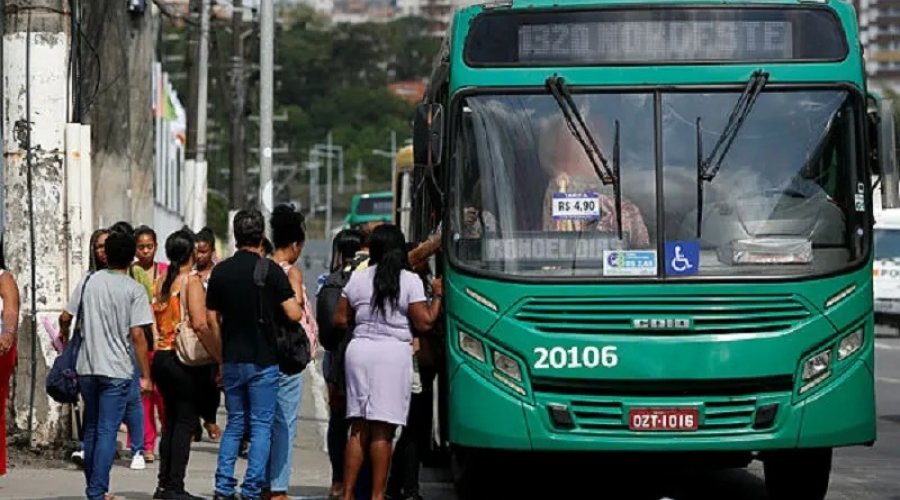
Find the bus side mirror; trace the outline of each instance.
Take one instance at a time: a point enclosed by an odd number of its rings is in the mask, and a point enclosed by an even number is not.
[[[867,153],[867,161],[870,174],[879,176],[882,174],[881,169],[881,165],[879,155],[880,125],[880,117],[877,111],[868,112],[866,117],[867,131],[869,139],[869,145]]]
[[[413,151],[415,164],[435,166],[439,165],[441,161],[444,131],[443,108],[442,104],[424,103],[417,106],[415,115],[413,131]]]

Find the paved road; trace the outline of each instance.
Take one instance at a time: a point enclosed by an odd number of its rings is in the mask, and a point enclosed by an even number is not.
[[[766,500],[761,463],[755,462],[746,470],[734,470],[716,473],[700,472],[689,474],[669,475],[656,471],[616,471],[605,475],[603,470],[585,470],[577,464],[540,463],[498,481],[503,487],[486,489],[485,498],[570,498],[651,499],[669,498],[675,500]],[[873,448],[860,447],[843,449],[836,452],[828,500],[900,500],[900,336],[896,331],[879,328],[876,346],[878,413],[878,441]],[[457,498],[444,480],[446,475],[429,471],[424,496],[429,500],[452,500]],[[548,490],[542,484],[552,485]]]
[[[525,464],[513,474],[498,475],[495,483],[485,488],[485,498],[497,499],[516,498],[604,498],[619,500],[669,498],[675,500],[765,500],[766,496],[760,464],[754,462],[749,469],[714,473],[667,474],[656,470],[645,470],[646,464],[639,463],[630,470],[611,471],[588,464],[546,460],[541,463]],[[878,443],[872,448],[854,448],[838,450],[828,500],[900,500],[900,337],[893,331],[881,331],[877,343],[877,377],[879,428]],[[320,377],[307,372],[299,436],[294,444],[296,450],[291,494],[296,498],[315,499],[325,497],[330,480],[330,470],[324,450],[325,410],[323,385]],[[82,474],[73,468],[51,469],[14,464],[11,473],[0,481],[0,499],[78,499],[83,491]],[[113,473],[113,492],[127,499],[149,500],[155,486],[156,464],[141,472],[129,471],[123,462],[115,467]],[[195,494],[210,495],[217,448],[216,443],[204,442],[194,446],[187,482],[188,489]],[[445,470],[426,470],[423,474],[424,496],[429,500],[456,500]]]

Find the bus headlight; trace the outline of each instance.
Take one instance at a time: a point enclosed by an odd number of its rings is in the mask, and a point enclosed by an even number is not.
[[[461,330],[458,331],[459,337],[459,346],[462,351],[472,357],[482,362],[486,362],[486,358],[484,345],[482,342],[471,335]]]
[[[838,360],[843,360],[859,350],[862,347],[864,338],[864,331],[862,327],[843,338],[840,342],[838,348]]]
[[[806,360],[803,365],[801,377],[804,384],[799,391],[804,392],[818,384],[830,375],[831,349],[829,349],[814,355]]]
[[[519,363],[510,357],[498,351],[494,350],[493,353],[493,363],[496,370],[517,382],[522,383],[522,377]]]

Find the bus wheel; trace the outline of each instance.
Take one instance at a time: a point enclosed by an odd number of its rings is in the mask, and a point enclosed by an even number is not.
[[[451,471],[455,489],[459,498],[466,500],[480,498],[483,493],[481,489],[490,484],[487,477],[488,467],[484,467],[483,454],[478,449],[454,446],[451,452]]]
[[[808,449],[786,450],[769,453],[763,456],[766,488],[772,500],[823,500],[827,493],[832,462],[832,448]]]

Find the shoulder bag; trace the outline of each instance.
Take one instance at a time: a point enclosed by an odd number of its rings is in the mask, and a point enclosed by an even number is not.
[[[215,360],[209,353],[198,337],[196,332],[192,327],[188,318],[186,297],[188,279],[184,279],[179,297],[181,308],[180,320],[175,329],[175,336],[174,343],[177,356],[180,362],[188,366],[201,366],[213,364]]]

